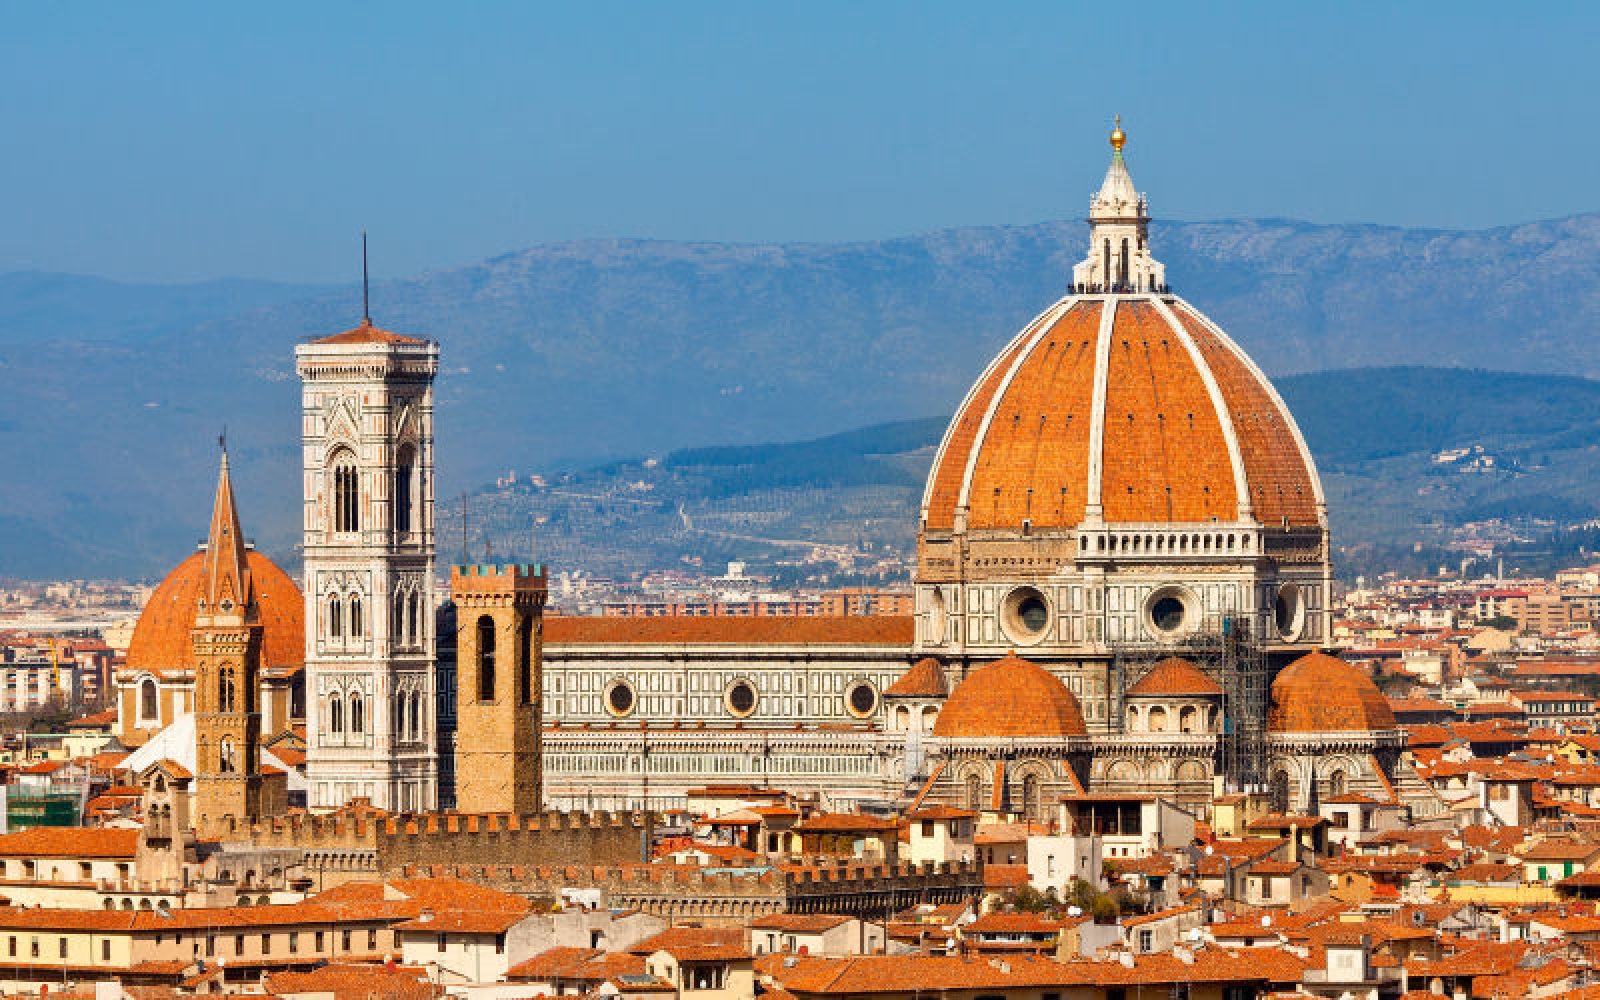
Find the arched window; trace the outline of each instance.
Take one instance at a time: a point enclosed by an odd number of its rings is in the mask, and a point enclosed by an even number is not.
[[[492,702],[495,698],[496,684],[495,670],[496,664],[496,639],[493,619],[485,614],[477,620],[478,678],[478,701],[483,702]]]
[[[361,695],[351,695],[350,708],[350,730],[352,735],[358,735],[364,733],[364,702]]]
[[[528,705],[532,703],[534,682],[532,669],[534,637],[532,616],[525,616],[519,625],[518,648],[518,695],[521,704]]]
[[[336,694],[329,701],[328,727],[330,732],[336,734],[343,734],[344,730],[343,707],[343,700]]]
[[[1347,782],[1346,775],[1343,770],[1336,770],[1331,772],[1328,778],[1328,792],[1330,796],[1341,796],[1345,794]]]
[[[359,474],[353,454],[346,450],[341,450],[333,457],[332,496],[333,530],[337,532],[355,532],[359,530]]]
[[[139,685],[140,703],[139,714],[141,719],[153,721],[159,718],[157,685],[153,679],[145,678]]]
[[[407,615],[409,640],[412,645],[417,645],[422,641],[423,629],[421,610],[420,595],[415,590],[409,594]]]
[[[392,707],[391,729],[396,740],[405,740],[409,738],[409,733],[406,726],[405,712],[406,700],[404,695],[400,695],[396,699]]]
[[[230,713],[235,711],[235,694],[234,671],[231,665],[221,668],[218,681],[218,712]]]
[[[967,776],[966,783],[967,808],[971,810],[979,810],[983,809],[982,794],[982,781],[980,776],[974,773]]]
[[[328,633],[329,638],[343,638],[343,622],[342,603],[339,596],[335,595],[328,598],[327,611]]]
[[[1193,706],[1185,706],[1181,711],[1179,717],[1179,731],[1183,733],[1193,733],[1198,730],[1199,722],[1199,710]]]
[[[224,737],[220,745],[220,772],[225,773],[232,773],[236,771],[235,750],[232,738]]]
[[[391,644],[397,646],[404,644],[405,633],[404,628],[405,595],[397,593],[391,598],[391,618],[389,636]]]
[[[1039,781],[1037,775],[1029,774],[1024,777],[1022,784],[1022,809],[1025,819],[1032,820],[1040,818],[1038,814],[1040,810],[1039,791]]]
[[[410,697],[410,717],[413,739],[420,740],[425,738],[425,734],[421,707],[423,703],[421,693],[414,691]]]
[[[400,450],[394,475],[393,491],[394,511],[394,528],[397,534],[404,535],[413,532],[413,511],[415,450],[408,444]]]
[[[1165,732],[1167,728],[1167,711],[1165,707],[1157,705],[1150,708],[1147,714],[1147,729],[1151,732]]]
[[[352,595],[349,604],[349,633],[352,638],[361,638],[363,633],[362,605],[359,596]]]

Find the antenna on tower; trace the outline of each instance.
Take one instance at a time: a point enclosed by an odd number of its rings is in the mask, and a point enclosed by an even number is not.
[[[226,435],[226,425],[223,426],[217,438],[219,449],[225,457],[227,452]]]
[[[462,523],[461,562],[463,566],[469,565],[468,540],[468,493],[464,491],[461,498],[461,519]]]
[[[368,258],[367,245],[367,233],[364,229],[361,234],[362,240],[362,283],[363,305],[363,325],[370,325],[369,290]]]

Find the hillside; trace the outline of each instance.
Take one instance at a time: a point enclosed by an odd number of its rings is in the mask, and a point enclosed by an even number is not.
[[[1458,564],[1463,554],[1448,547],[1468,539],[1456,526],[1498,518],[1530,540],[1510,547],[1509,567],[1535,571],[1581,557],[1580,547],[1596,545],[1595,533],[1555,532],[1559,526],[1600,517],[1591,486],[1600,476],[1600,382],[1576,378],[1396,366],[1290,376],[1277,381],[1317,457],[1332,511],[1337,568],[1344,578],[1407,565],[1418,570]],[[739,558],[782,579],[799,580],[819,569],[792,565],[809,541],[838,546],[855,554],[855,578],[872,579],[872,563],[887,555],[904,561],[911,556],[923,480],[946,420],[933,418],[880,425],[809,441],[680,450],[654,460],[615,463],[534,485],[525,478],[469,498],[470,552],[528,553],[538,517],[537,555],[559,569],[582,566],[599,575],[624,575],[641,567],[705,566]],[[461,548],[460,505],[453,502],[441,522],[442,547],[454,557]],[[1453,463],[1438,462],[1436,455],[1459,448],[1482,448]]]
[[[386,327],[436,337],[445,347],[437,400],[442,497],[507,474],[583,469],[611,457],[657,454],[694,442],[741,444],[806,438],[952,409],[977,371],[1007,337],[1059,294],[1085,237],[1081,223],[1054,222],[1025,227],[965,229],[870,243],[754,246],[616,240],[542,246],[463,267],[375,285],[374,313]],[[0,481],[0,570],[29,575],[159,573],[189,547],[204,521],[216,433],[226,424],[234,446],[245,517],[268,551],[291,554],[297,520],[295,340],[348,328],[357,314],[355,293],[237,283],[163,290],[0,275],[0,449],[9,474]],[[1152,239],[1176,288],[1219,321],[1274,375],[1358,366],[1419,364],[1600,375],[1587,343],[1600,316],[1600,216],[1589,215],[1478,232],[1441,232],[1365,226],[1320,226],[1275,220],[1157,225]],[[1533,422],[1554,428],[1567,418],[1552,405]],[[1336,420],[1351,402],[1338,396],[1326,403]]]

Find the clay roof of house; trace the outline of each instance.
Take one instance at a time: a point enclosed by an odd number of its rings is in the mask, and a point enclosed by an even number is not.
[[[886,697],[943,698],[948,692],[943,664],[936,657],[923,657],[883,692]]]
[[[1114,961],[1085,960],[1062,962],[1040,956],[1018,955],[1002,960],[970,956],[882,955],[841,958],[801,958],[791,966],[786,963],[772,972],[786,989],[798,996],[835,996],[892,993],[959,991],[980,989],[1000,991],[1049,986],[1111,986],[1141,984],[1148,986],[1177,983],[1297,982],[1306,965],[1287,953],[1268,950],[1205,949],[1194,952],[1192,964],[1169,954],[1135,955],[1131,968]]]
[[[635,955],[648,955],[664,950],[679,960],[696,961],[734,960],[751,956],[744,927],[673,927],[636,943],[626,950]]]
[[[1079,703],[1059,678],[1035,663],[1010,655],[973,671],[955,688],[935,722],[934,736],[950,738],[1056,738],[1088,735]]]
[[[1292,418],[1242,351],[1188,305],[1172,301],[1166,309],[1149,300],[1066,299],[1026,327],[983,372],[954,417],[937,452],[923,500],[926,529],[954,530],[957,508],[966,508],[968,530],[1019,530],[1026,519],[1036,528],[1071,528],[1083,520],[1094,474],[1107,522],[1204,524],[1238,520],[1243,499],[1262,523],[1317,526],[1320,486]],[[1092,455],[1091,425],[1105,428],[1098,454]],[[1247,486],[1248,499],[1236,495],[1240,480]],[[1227,426],[1231,427],[1238,447],[1230,447]]]
[[[308,972],[284,971],[269,973],[263,986],[268,994],[331,994],[334,1000],[365,1000],[377,996],[399,1000],[428,1000],[439,995],[423,969],[340,963],[325,965]]]
[[[205,553],[197,551],[178,564],[154,590],[140,615],[129,646],[124,673],[147,671],[158,675],[194,669],[193,628],[205,581]],[[304,663],[303,596],[292,578],[264,554],[251,549],[245,557],[262,624],[262,667]]]
[[[1127,690],[1126,695],[1133,696],[1188,695],[1221,695],[1224,689],[1189,660],[1176,657],[1169,657],[1161,661]]]
[[[1391,730],[1397,725],[1387,701],[1368,675],[1358,667],[1323,653],[1315,652],[1296,659],[1272,681],[1268,721],[1269,732],[1298,733]]]
[[[0,836],[0,857],[43,858],[131,859],[136,853],[140,830],[108,827],[84,828],[38,827]]]
[[[705,617],[614,617],[563,615],[546,617],[543,627],[545,648],[578,645],[646,644],[709,645],[752,644],[772,645],[910,645],[914,637],[914,618],[910,616],[764,617],[709,616]]]
[[[750,922],[751,928],[789,931],[797,933],[820,933],[845,924],[853,918],[845,915],[777,913],[758,917]]]
[[[897,830],[899,824],[895,820],[854,814],[834,813],[820,813],[807,818],[794,827],[795,831],[803,833],[812,832],[854,832],[858,831],[881,832]]]

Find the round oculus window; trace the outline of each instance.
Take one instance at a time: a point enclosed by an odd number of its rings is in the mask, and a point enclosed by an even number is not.
[[[614,716],[625,716],[630,714],[636,706],[636,696],[632,687],[626,681],[616,681],[608,689],[605,696],[607,710]]]
[[[757,702],[757,693],[748,681],[740,680],[735,682],[727,689],[725,697],[726,705],[730,713],[738,717],[746,717],[754,712]]]
[[[874,687],[869,683],[863,681],[857,683],[850,688],[846,695],[846,702],[847,708],[851,714],[857,717],[865,717],[871,715],[878,706],[878,695]]]
[[[1023,642],[1036,641],[1042,638],[1048,630],[1051,614],[1050,607],[1043,593],[1032,587],[1021,587],[1012,591],[1006,596],[1003,606],[1002,620],[1006,630],[1013,640]]]
[[[1145,606],[1146,626],[1158,636],[1171,637],[1191,628],[1191,599],[1182,588],[1171,586],[1158,589],[1148,599]]]

